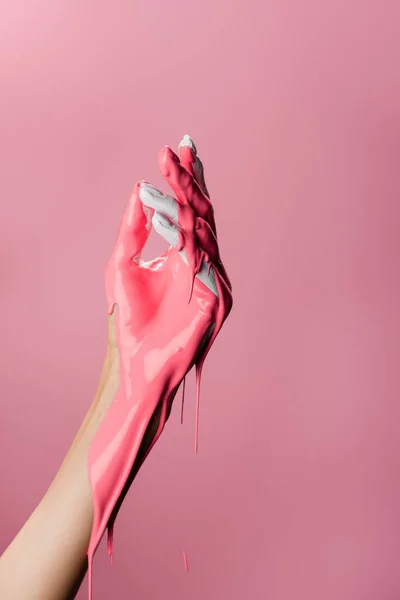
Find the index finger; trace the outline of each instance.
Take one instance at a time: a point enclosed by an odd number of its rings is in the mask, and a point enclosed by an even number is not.
[[[182,205],[190,205],[197,216],[202,218],[208,222],[214,233],[216,230],[212,204],[209,199],[203,192],[191,173],[181,164],[178,156],[174,153],[170,147],[166,146],[161,151],[159,157],[159,165],[160,171],[172,189],[178,201]]]
[[[202,162],[198,156],[196,147],[191,137],[185,134],[179,145],[179,156],[181,165],[185,167],[194,177],[203,193],[210,199],[210,195],[207,188],[204,175],[204,168]]]

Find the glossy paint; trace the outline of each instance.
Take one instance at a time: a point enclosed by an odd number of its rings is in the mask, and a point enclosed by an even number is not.
[[[168,422],[124,502],[115,526],[114,569],[110,568],[104,538],[94,562],[96,600],[394,600],[400,597],[399,541],[400,469],[399,337],[400,327],[399,235],[400,3],[396,0],[268,0],[137,1],[3,0],[0,4],[0,72],[1,86],[0,187],[1,429],[0,438],[1,506],[0,551],[4,550],[40,500],[61,463],[94,397],[105,353],[106,333],[103,274],[132,185],[145,178],[167,194],[171,192],[158,174],[155,154],[166,142],[175,149],[183,132],[192,134],[203,162],[214,209],[223,261],[233,282],[234,308],[206,361],[202,381],[199,454],[193,454],[194,374],[187,376],[184,427],[180,423],[179,390]],[[143,256],[150,259],[164,251],[166,244],[152,233]],[[190,575],[183,570],[182,549],[188,553]],[[83,585],[76,600],[87,599],[87,585]]]
[[[91,599],[93,555],[107,526],[109,531],[108,552],[112,556],[113,525],[116,515],[114,509],[123,491],[137,456],[147,428],[157,408],[161,405],[161,415],[151,448],[161,434],[170,411],[170,406],[178,388],[191,368],[195,364],[197,386],[195,451],[198,447],[198,422],[201,374],[205,358],[232,306],[231,291],[221,272],[221,264],[215,231],[215,223],[211,203],[198,184],[190,167],[195,149],[181,148],[181,160],[169,147],[165,147],[160,154],[159,162],[161,172],[176,195],[178,206],[179,243],[177,248],[171,247],[165,254],[150,262],[141,261],[141,254],[149,234],[154,213],[142,204],[140,193],[142,183],[136,184],[121,224],[117,242],[107,267],[105,276],[107,301],[109,315],[116,311],[117,337],[120,359],[120,386],[113,402],[106,414],[92,443],[89,454],[89,472],[94,504],[94,520],[88,553],[89,569],[89,595]],[[206,262],[208,272],[212,269],[217,289],[217,295],[197,277]]]

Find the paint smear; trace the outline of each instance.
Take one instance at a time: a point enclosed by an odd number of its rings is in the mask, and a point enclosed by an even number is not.
[[[129,483],[129,478],[147,428],[157,410],[159,415],[159,424],[146,455],[148,454],[163,430],[167,417],[169,399],[195,363],[197,386],[195,452],[198,448],[198,429],[201,373],[206,356],[231,309],[232,297],[229,283],[219,259],[210,204],[190,174],[170,148],[166,147],[160,153],[160,169],[175,193],[179,204],[178,219],[188,264],[183,261],[177,248],[171,248],[167,254],[144,265],[140,263],[140,255],[150,232],[148,217],[140,200],[140,182],[136,185],[121,224],[116,246],[107,267],[105,277],[108,311],[111,315],[116,307],[117,340],[120,356],[120,385],[115,397],[96,433],[89,450],[88,467],[94,510],[93,524],[88,552],[89,600],[92,598],[92,566],[94,554],[108,525],[109,528],[108,550],[112,558],[113,532],[112,527]],[[215,275],[218,297],[195,276],[200,270],[203,262],[211,261]],[[200,358],[196,361],[196,355],[211,323],[215,323],[215,327]],[[207,205],[209,213],[202,215],[202,227],[197,227],[198,213]],[[188,266],[191,276],[188,291]],[[185,567],[188,571],[186,554],[184,553]],[[200,233],[203,249],[199,246]],[[187,302],[189,290],[192,298]]]

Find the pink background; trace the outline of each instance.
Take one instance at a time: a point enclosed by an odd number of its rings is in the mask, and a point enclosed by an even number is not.
[[[194,387],[190,381],[185,424],[181,429],[177,404],[166,431],[131,490],[116,525],[115,568],[109,568],[104,545],[95,558],[95,598],[188,600],[390,600],[400,598],[399,537],[399,295],[400,9],[398,1],[301,0],[99,1],[1,1],[0,12],[0,70],[1,74],[0,159],[1,385],[1,549],[5,548],[46,490],[94,395],[105,349],[105,311],[103,272],[130,189],[138,178],[159,183],[156,152],[165,143],[176,146],[184,132],[192,135],[206,164],[209,187],[215,202],[221,246],[234,286],[236,306],[206,365],[201,410],[200,455],[193,457]],[[187,550],[191,573],[186,575],[180,550]]]

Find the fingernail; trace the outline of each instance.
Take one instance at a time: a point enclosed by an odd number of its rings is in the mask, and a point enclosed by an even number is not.
[[[179,144],[179,148],[184,147],[189,147],[194,156],[198,155],[197,154],[197,150],[193,140],[192,139],[189,135],[185,134]]]

